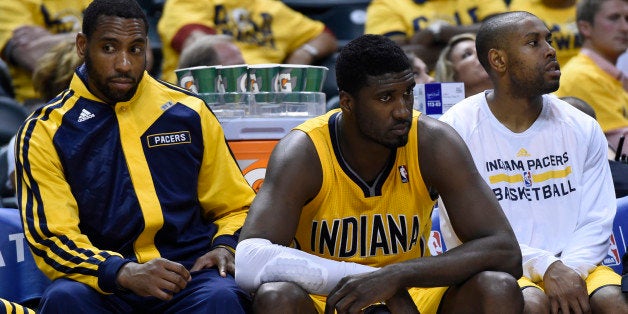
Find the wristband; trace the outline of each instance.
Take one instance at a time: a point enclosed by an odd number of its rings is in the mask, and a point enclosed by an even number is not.
[[[319,54],[319,50],[315,47],[311,45],[306,43],[307,44],[302,45],[301,48],[302,49],[309,53],[312,57],[317,58]]]
[[[223,248],[227,250],[233,255],[235,256],[235,249],[226,245],[217,245],[213,248],[215,249],[216,248]]]

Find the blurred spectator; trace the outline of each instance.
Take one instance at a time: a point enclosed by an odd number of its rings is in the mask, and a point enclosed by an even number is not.
[[[463,82],[465,90],[465,98],[488,89],[492,89],[493,85],[487,73],[478,60],[475,43],[475,34],[471,33],[464,33],[452,37],[447,45],[442,51],[436,64],[435,73],[435,79],[439,82]]]
[[[602,128],[612,149],[616,150],[620,137],[628,132],[628,79],[615,65],[619,56],[628,48],[628,0],[582,0],[578,2],[577,13],[577,24],[583,43],[581,51],[562,68],[562,77],[560,87],[556,93],[558,97],[571,96],[581,98],[594,108],[598,121]],[[624,145],[623,153],[628,153],[628,145]]]
[[[198,66],[223,65],[227,65],[246,64],[239,49],[233,41],[233,37],[219,34],[220,35],[205,35],[201,36],[194,42],[189,45],[181,52],[177,68],[185,68]]]
[[[429,74],[427,66],[421,59],[412,52],[405,52],[408,58],[412,67],[413,72],[416,85],[417,84],[422,84],[434,82],[434,78],[431,76]]]
[[[434,67],[440,52],[449,39],[457,34],[468,32],[476,32],[481,21],[487,17],[507,10],[505,2],[501,0],[428,0],[421,1],[405,0],[392,1],[388,0],[373,0],[368,7],[365,28],[365,33],[385,35],[401,45],[406,50],[412,51],[425,62],[431,71]]]
[[[556,49],[558,62],[564,66],[569,60],[579,52],[581,45],[576,24],[576,4],[577,0],[510,0],[509,11],[526,11],[534,14],[542,20],[548,27],[552,33],[552,46]]]
[[[34,0],[30,1],[16,0],[2,0],[0,4],[0,45],[2,51],[2,57],[9,67],[16,99],[21,103],[27,105],[32,102],[41,102],[32,82],[32,74],[41,57],[45,54],[55,45],[61,41],[68,39],[74,39],[81,28],[82,12],[91,0]]]
[[[82,58],[76,53],[75,38],[65,38],[56,45],[42,57],[36,66],[33,73],[33,85],[43,100],[42,104],[50,100],[56,96],[62,91],[67,88],[76,68],[82,63]]]
[[[224,34],[233,36],[247,64],[268,63],[287,63],[312,64],[334,53],[337,48],[336,38],[325,26],[322,22],[312,20],[304,15],[291,9],[280,1],[270,0],[229,0],[221,1],[205,0],[201,1],[169,0],[165,4],[162,16],[158,24],[158,30],[162,40],[164,60],[162,70],[162,79],[171,82],[176,82],[174,71],[178,63],[180,53],[189,45],[208,34]]]

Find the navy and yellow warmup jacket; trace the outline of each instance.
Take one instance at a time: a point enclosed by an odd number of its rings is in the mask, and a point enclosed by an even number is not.
[[[236,246],[238,233],[255,194],[242,175],[229,149],[219,122],[209,108],[201,99],[173,86],[154,79],[145,73],[132,99],[112,106],[102,102],[87,90],[85,66],[81,66],[76,71],[69,88],[31,116],[19,131],[16,143],[16,172],[18,176],[18,198],[26,237],[39,268],[51,279],[65,277],[84,283],[103,293],[114,292],[117,270],[128,261],[144,262],[160,257],[181,263],[189,268],[197,258],[218,245]]]

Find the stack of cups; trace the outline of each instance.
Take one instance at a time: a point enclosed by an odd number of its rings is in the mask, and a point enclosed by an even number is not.
[[[217,66],[219,74],[218,75],[218,92],[223,94],[223,99],[225,104],[237,104],[246,100],[246,93],[248,90],[248,67],[245,63],[240,65]]]
[[[174,70],[180,86],[198,94],[210,105],[233,105],[256,104],[267,108],[289,104],[315,102],[321,91],[329,69],[321,66],[315,66],[291,64],[258,64],[250,65],[243,64],[226,66],[200,66]],[[285,108],[275,108],[282,112]]]

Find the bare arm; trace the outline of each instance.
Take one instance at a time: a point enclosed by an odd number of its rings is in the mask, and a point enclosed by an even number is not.
[[[454,229],[461,239],[463,244],[439,256],[419,258],[388,265],[376,271],[345,277],[328,295],[326,312],[331,312],[334,308],[340,312],[357,309],[381,300],[397,300],[393,297],[407,287],[422,287],[455,286],[482,271],[500,271],[509,273],[516,278],[521,277],[521,253],[514,234],[495,197],[477,171],[467,148],[454,129],[440,121],[422,115],[419,119],[419,158],[422,174],[427,186],[437,189],[446,204]],[[371,287],[378,287],[377,292]]]
[[[476,33],[479,28],[479,24],[466,26],[446,25],[441,26],[437,35],[434,29],[424,29],[415,33],[411,38],[397,38],[395,41],[402,46],[404,50],[413,52],[424,61],[430,70],[433,70],[441,51],[453,36],[464,33]]]
[[[460,283],[475,273],[488,270],[508,272],[516,278],[521,277],[521,253],[514,234],[493,193],[479,174],[468,149],[454,129],[442,122],[423,116],[419,119],[419,143],[421,172],[426,183],[438,191],[446,207],[453,227],[463,244],[433,259],[439,259],[438,263],[421,263],[420,271],[427,276],[423,280],[431,281],[437,278],[447,285]]]
[[[300,131],[292,131],[276,145],[271,155],[263,185],[254,200],[251,206],[240,235],[240,241],[250,238],[263,238],[277,244],[289,246],[295,234],[302,208],[308,200],[314,197],[322,185],[322,169],[313,144],[307,135]]]
[[[31,72],[33,71],[38,60],[54,46],[68,37],[75,38],[77,33],[68,33],[52,34],[42,27],[36,26],[23,26],[14,30],[12,38],[7,46],[10,47],[10,51],[6,51],[8,59],[13,61],[17,65]]]
[[[335,36],[331,32],[325,31],[305,44],[295,50],[286,57],[285,63],[294,64],[311,64],[332,54],[337,50],[337,41]]]

